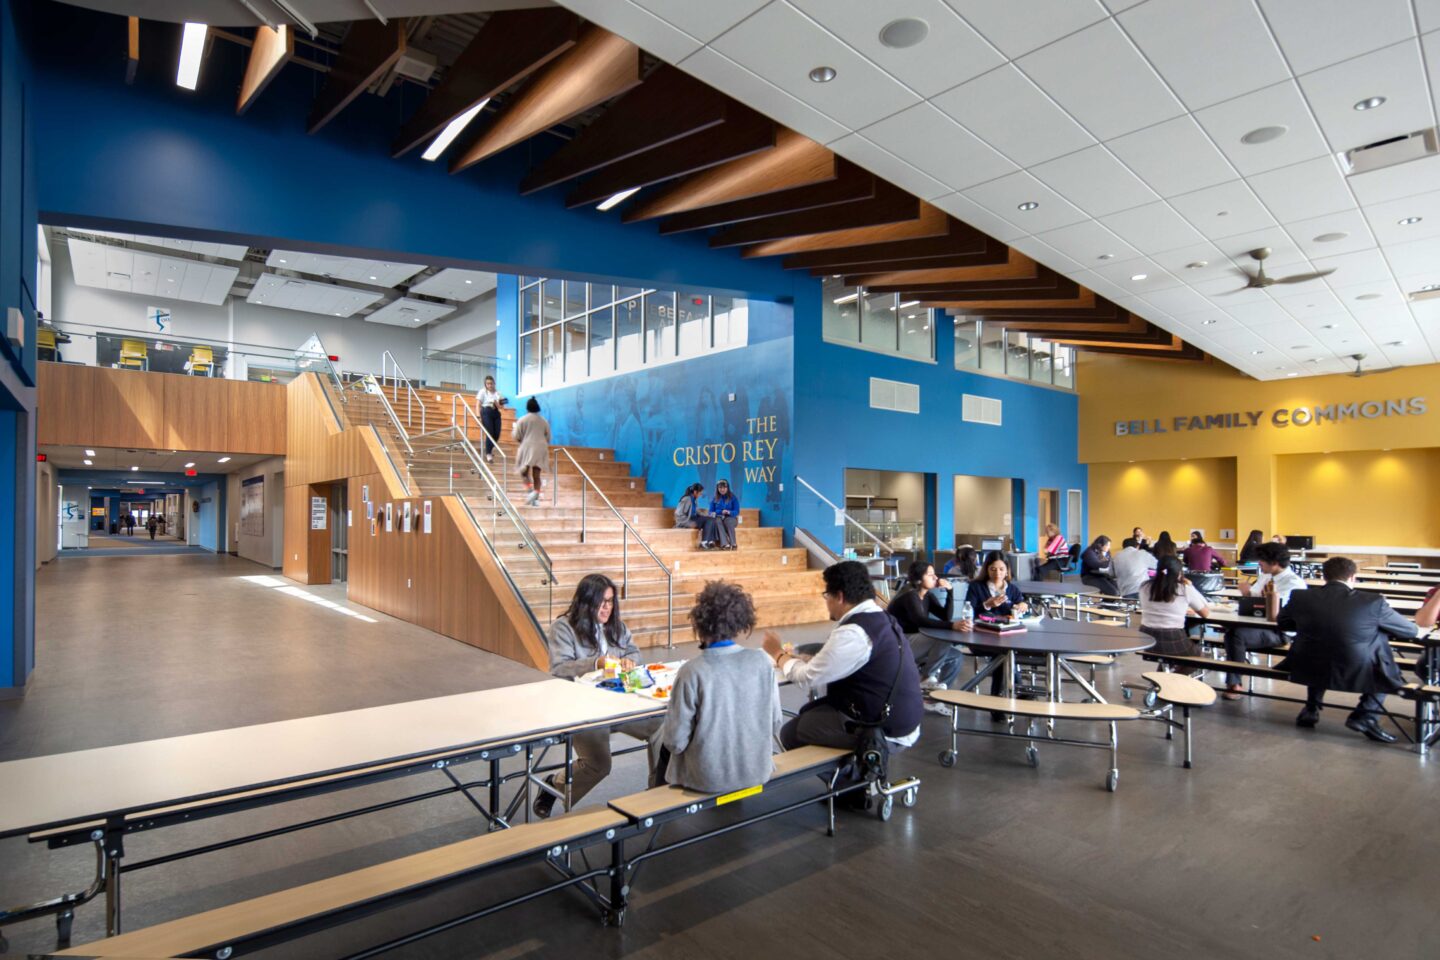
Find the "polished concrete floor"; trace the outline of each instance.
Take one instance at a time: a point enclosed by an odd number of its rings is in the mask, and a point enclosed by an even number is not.
[[[626,926],[603,929],[579,894],[567,891],[402,948],[392,956],[448,958],[865,958],[932,956],[989,958],[1432,958],[1440,955],[1440,914],[1432,905],[1440,877],[1440,834],[1432,824],[1438,772],[1407,751],[1373,745],[1345,730],[1335,710],[1312,732],[1293,728],[1294,706],[1255,699],[1207,708],[1198,717],[1197,767],[1182,769],[1180,748],[1151,723],[1122,726],[1119,793],[1104,792],[1104,753],[1050,745],[1032,770],[1016,743],[968,737],[954,770],[939,766],[947,722],[927,716],[921,743],[895,761],[898,773],[923,777],[919,805],[885,824],[850,814],[827,839],[820,810],[808,809],[650,861],[640,870]],[[223,557],[159,556],[139,558],[63,558],[38,574],[39,668],[25,700],[0,704],[0,760],[414,699],[535,679],[534,671],[344,602],[340,587],[300,588],[248,562]],[[464,799],[451,795],[128,875],[125,895],[128,930],[477,834],[484,826]],[[525,867],[274,950],[275,957],[335,957],[475,907],[545,875],[542,867]],[[434,787],[438,773],[129,839],[130,857],[145,857]],[[56,851],[0,840],[0,904],[84,886],[91,868],[86,850]],[[645,770],[633,755],[589,798],[598,801],[641,788]],[[54,944],[50,923],[37,921],[7,929],[13,950],[41,951]],[[76,943],[99,936],[99,910],[91,905],[76,916]],[[1129,661],[1101,676],[1107,695],[1142,666]],[[823,636],[824,626],[785,630],[796,642]],[[786,788],[745,803],[778,803]]]

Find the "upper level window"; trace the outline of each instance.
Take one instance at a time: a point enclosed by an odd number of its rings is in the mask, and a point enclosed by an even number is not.
[[[679,291],[522,276],[519,303],[520,391],[531,393],[623,373],[647,366],[744,346],[748,341],[748,301],[692,291]]]
[[[824,280],[822,286],[822,336],[826,341],[915,359],[933,361],[935,357],[934,342],[935,311],[919,307],[918,301],[904,301],[899,294],[878,294],[843,285],[842,278],[831,275]]]
[[[1008,330],[1002,321],[956,317],[954,324],[956,368],[1074,390],[1074,348],[1053,343],[1024,332]]]

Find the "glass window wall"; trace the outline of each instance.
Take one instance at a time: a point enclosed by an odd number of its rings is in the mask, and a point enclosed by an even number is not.
[[[1054,343],[1024,332],[1007,330],[1002,321],[956,317],[954,323],[956,369],[975,371],[1074,390],[1074,348]]]
[[[934,345],[935,311],[920,306],[919,301],[901,299],[900,295],[873,293],[844,285],[842,276],[829,276],[822,283],[822,336],[826,341],[919,360],[934,361]]]

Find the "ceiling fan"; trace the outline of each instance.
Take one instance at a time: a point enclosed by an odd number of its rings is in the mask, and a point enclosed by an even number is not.
[[[1394,367],[1363,369],[1362,364],[1367,355],[1363,353],[1349,355],[1348,359],[1354,360],[1356,365],[1355,370],[1348,375],[1354,377],[1361,377],[1377,373],[1387,372],[1398,368]]]
[[[1248,278],[1249,282],[1243,287],[1226,293],[1234,293],[1249,289],[1262,289],[1277,284],[1290,284],[1303,282],[1323,277],[1335,272],[1335,268],[1278,278],[1269,277],[1264,271],[1264,260],[1269,257],[1272,251],[1267,246],[1250,251],[1248,255],[1257,262],[1257,272],[1254,276],[1242,270],[1239,271]]]

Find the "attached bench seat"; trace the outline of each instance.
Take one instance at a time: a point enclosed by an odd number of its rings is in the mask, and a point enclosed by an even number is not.
[[[202,951],[211,952],[302,925],[307,926],[386,899],[423,892],[435,886],[506,864],[546,855],[557,848],[577,847],[601,840],[607,832],[627,825],[626,816],[605,807],[580,811],[487,834],[401,858],[62,951],[56,955],[94,957],[175,957]]]
[[[977,693],[972,691],[937,690],[930,693],[931,697],[938,701],[972,709],[1045,719],[1068,719],[1109,722],[1139,719],[1139,711],[1128,706],[1104,703],[1060,702],[1008,698]]]

